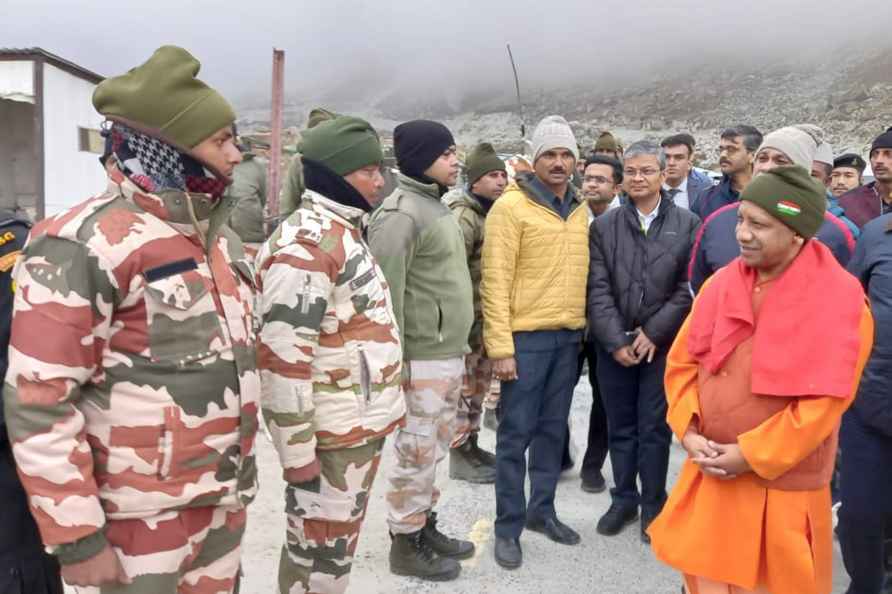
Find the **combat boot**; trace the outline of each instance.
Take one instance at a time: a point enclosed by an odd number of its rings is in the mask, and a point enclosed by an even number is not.
[[[429,546],[424,537],[423,530],[408,534],[390,534],[392,539],[389,560],[391,573],[401,576],[413,577],[433,581],[450,581],[455,579],[460,575],[461,567],[456,560],[440,556]]]
[[[451,538],[441,532],[437,529],[437,512],[429,512],[427,521],[422,531],[422,535],[425,542],[434,552],[443,557],[455,559],[467,559],[473,556],[476,548],[472,542]]]
[[[495,467],[484,463],[476,454],[474,445],[469,438],[460,447],[450,448],[449,475],[452,480],[461,480],[476,484],[490,484],[495,482]]]
[[[496,455],[480,448],[478,444],[478,433],[472,433],[469,437],[468,441],[470,442],[474,454],[484,465],[495,467],[496,461]]]

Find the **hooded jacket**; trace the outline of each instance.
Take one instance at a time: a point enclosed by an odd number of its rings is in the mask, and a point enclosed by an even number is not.
[[[550,204],[552,198],[535,183],[534,173],[521,173],[495,203],[486,218],[481,287],[480,291],[484,317],[484,341],[488,356],[494,360],[514,356],[513,332],[563,329],[580,330],[585,327],[585,282],[588,272],[588,210],[571,186],[565,200],[571,200],[569,216],[564,220]]]

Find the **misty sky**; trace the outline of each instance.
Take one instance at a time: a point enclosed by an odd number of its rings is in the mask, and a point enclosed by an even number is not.
[[[286,49],[286,95],[311,99],[329,93],[359,97],[374,96],[386,87],[442,93],[479,87],[514,90],[504,44],[511,42],[525,87],[556,86],[568,81],[596,86],[603,75],[632,79],[651,70],[688,67],[714,55],[720,64],[748,57],[759,60],[794,55],[817,55],[850,42],[888,39],[887,27],[892,21],[892,3],[869,0],[742,0],[728,1],[676,0],[666,3],[631,0],[600,2],[593,0],[490,0],[387,0],[369,1],[243,0],[238,2],[202,0],[97,1],[93,0],[1,0],[0,5],[0,47],[39,46],[107,76],[119,73],[144,61],[159,44],[182,44],[203,63],[201,77],[236,101],[268,97],[271,47]]]

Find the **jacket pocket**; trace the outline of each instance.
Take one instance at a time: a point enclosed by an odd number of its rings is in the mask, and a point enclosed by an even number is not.
[[[153,361],[165,361],[183,364],[203,359],[220,351],[224,346],[224,338],[213,297],[200,274],[192,271],[148,282],[145,286],[144,298],[146,311],[150,356]]]
[[[286,485],[286,514],[304,519],[311,519],[326,520],[336,522],[347,522],[353,520],[354,498],[329,486],[321,475],[315,479],[304,483]]]

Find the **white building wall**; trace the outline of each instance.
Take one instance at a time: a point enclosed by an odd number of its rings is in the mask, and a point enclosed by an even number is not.
[[[43,75],[44,159],[45,168],[44,179],[45,215],[51,216],[105,190],[106,182],[106,173],[99,163],[97,154],[79,150],[79,128],[99,129],[103,118],[93,108],[92,95],[95,88],[94,84],[66,72],[45,62]]]
[[[0,61],[0,98],[18,101],[33,103],[34,99],[33,79],[34,73],[32,61],[28,60],[26,61]]]

